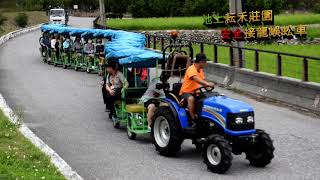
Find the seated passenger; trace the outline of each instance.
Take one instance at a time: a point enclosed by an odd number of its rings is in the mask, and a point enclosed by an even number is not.
[[[61,46],[60,41],[60,36],[58,35],[56,35],[54,40],[53,38],[51,41],[51,47],[55,53],[56,59],[59,59],[60,55],[60,44]]]
[[[82,56],[83,48],[82,41],[81,43],[81,38],[80,37],[76,37],[74,44],[74,50],[77,55],[78,56]]]
[[[49,50],[47,49],[50,48],[50,41],[49,37],[47,33],[43,33],[43,35],[40,39],[39,41],[40,41],[41,48],[41,52],[42,56],[45,56],[44,52]]]
[[[105,56],[104,51],[105,47],[102,42],[102,39],[98,39],[97,41],[96,50],[96,54],[99,59],[99,66],[100,72],[99,70],[99,75],[101,75],[102,71],[102,66],[104,63]]]
[[[136,84],[138,88],[139,87],[146,86],[146,82],[148,77],[148,69],[146,68],[128,68],[128,70],[130,74],[130,85],[131,87],[135,87]]]
[[[144,105],[147,109],[147,116],[148,126],[148,130],[151,130],[152,120],[154,114],[157,107],[159,107],[160,103],[159,99],[164,99],[165,97],[165,93],[161,90],[156,89],[156,85],[158,81],[157,79],[153,79],[150,83],[147,90],[142,97],[141,96],[140,102],[144,104]]]
[[[50,46],[49,52],[49,56],[48,61],[51,61],[52,55],[52,51],[54,51],[56,42],[56,39],[54,35],[51,35]]]
[[[64,41],[63,44],[63,51],[67,54],[68,60],[69,64],[71,60],[71,48],[72,46],[71,41],[69,36],[67,36]]]
[[[94,57],[95,49],[94,45],[92,41],[93,40],[89,38],[87,43],[85,44],[84,48],[84,52],[89,58],[89,62],[87,62],[92,64],[93,59]]]
[[[214,87],[214,83],[205,81],[205,76],[203,70],[206,64],[206,55],[201,53],[196,55],[196,59],[194,64],[188,68],[185,74],[181,89],[179,94],[181,98],[182,99],[188,103],[188,108],[191,120],[191,122],[195,122],[196,118],[197,120],[197,116],[195,113],[195,100],[194,91],[202,86],[205,87]]]
[[[104,84],[102,88],[102,91],[104,102],[106,106],[106,110],[109,110],[110,114],[109,113],[109,118],[112,118],[113,120],[117,118],[114,106],[115,101],[121,98],[121,94],[129,85],[126,79],[122,73],[117,69],[117,64],[112,61],[107,63],[106,66],[106,70],[108,74],[104,79]]]

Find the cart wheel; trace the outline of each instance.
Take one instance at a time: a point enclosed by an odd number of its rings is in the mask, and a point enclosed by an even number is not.
[[[120,122],[116,121],[113,121],[113,126],[115,129],[119,129],[120,127]]]
[[[135,139],[137,134],[133,132],[131,132],[127,127],[127,135],[129,139],[134,140]]]

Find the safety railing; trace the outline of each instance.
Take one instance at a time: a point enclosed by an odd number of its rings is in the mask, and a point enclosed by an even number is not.
[[[209,54],[208,58],[212,60],[213,63],[223,63],[228,64],[235,67],[251,69],[257,72],[261,71],[274,73],[278,76],[286,76],[295,78],[300,79],[303,81],[310,81],[310,69],[312,69],[312,81],[320,82],[320,57],[314,57],[294,54],[290,53],[273,51],[254,48],[233,46],[229,44],[221,44],[212,42],[198,41],[186,39],[181,39],[177,38],[176,41],[180,43],[187,43],[193,46],[197,46],[196,50],[199,52]],[[146,34],[147,41],[146,46],[149,48],[156,49],[160,50],[168,44],[174,42],[170,37],[161,35],[154,35]],[[222,56],[228,56],[228,62],[225,61],[220,62],[219,58],[223,57],[224,60],[227,58]],[[219,48],[223,48],[225,49],[220,56],[219,54]],[[264,66],[262,70],[261,66],[261,61],[268,61],[273,63],[263,62]],[[212,47],[211,52],[208,53],[208,47]],[[261,53],[268,59],[264,59],[261,57]],[[251,67],[245,67],[246,64]],[[312,64],[308,63],[312,60]],[[239,53],[234,53],[235,50]],[[271,55],[273,57],[270,59]],[[284,74],[284,69],[286,70]],[[236,54],[236,57],[233,56]],[[270,65],[268,68],[268,64]]]

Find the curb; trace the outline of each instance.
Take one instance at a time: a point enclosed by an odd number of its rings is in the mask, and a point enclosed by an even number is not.
[[[25,28],[19,30],[13,31],[0,37],[0,45],[4,44],[7,41],[19,35],[24,34],[28,32],[29,32],[39,29],[42,24],[34,26],[31,27]]]
[[[51,161],[63,175],[66,179],[71,180],[83,180],[83,179],[77,172],[73,171],[71,167],[52,149],[46,144],[38,137],[23,123],[21,123],[18,129],[24,137],[31,141],[32,145],[33,144],[48,156],[49,156]],[[36,30],[40,28],[41,24],[35,26],[18,30],[9,33],[0,37],[0,46],[6,42],[7,41],[19,35],[27,33]],[[10,121],[15,124],[17,124],[18,118],[14,113],[12,109],[9,107],[1,93],[0,94],[0,108],[3,112],[5,116],[7,116]]]

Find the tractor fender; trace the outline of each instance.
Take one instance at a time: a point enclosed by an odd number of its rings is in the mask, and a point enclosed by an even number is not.
[[[179,104],[178,104],[174,101],[170,99],[166,98],[166,99],[161,100],[168,104],[176,120],[178,120],[180,122],[181,128],[185,128],[188,127],[188,117],[185,109],[179,106]]]

